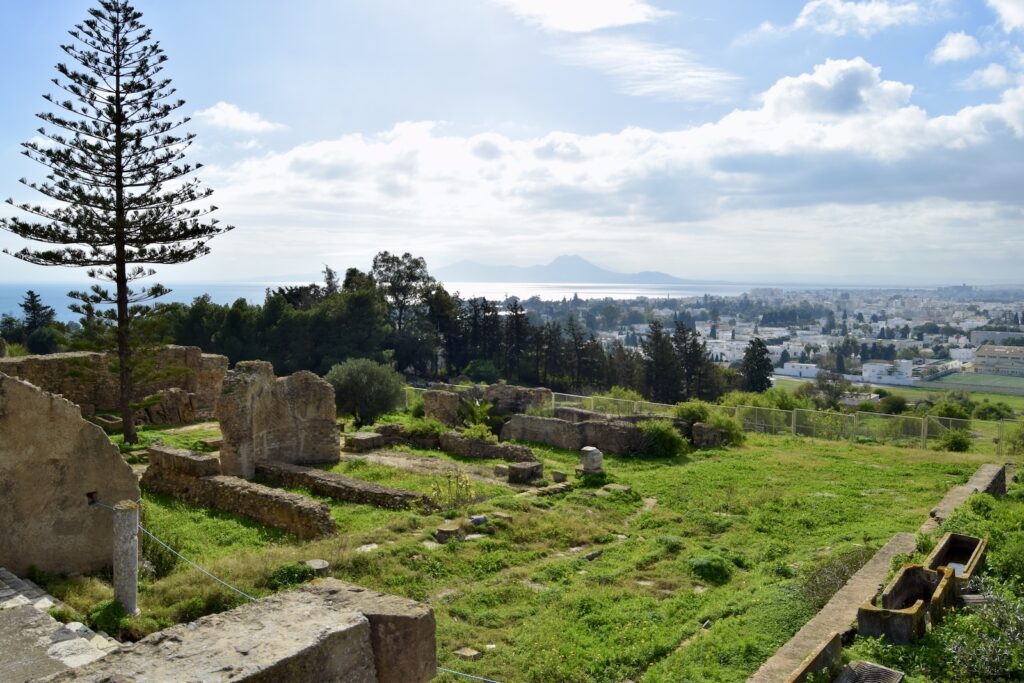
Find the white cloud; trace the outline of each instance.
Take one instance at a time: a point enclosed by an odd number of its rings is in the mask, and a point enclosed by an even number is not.
[[[553,31],[584,33],[601,29],[653,22],[672,13],[661,10],[642,0],[491,0],[497,4],[507,9],[529,23]]]
[[[1024,0],[987,0],[989,6],[997,15],[1004,30],[1009,32],[1015,29],[1024,29]]]
[[[552,50],[558,58],[567,63],[597,70],[612,76],[623,93],[636,96],[651,96],[680,101],[705,101],[725,99],[740,81],[739,77],[729,72],[703,64],[689,51],[645,42],[622,36],[586,36],[573,43]]]
[[[963,32],[949,32],[940,41],[931,55],[931,62],[939,63],[968,60],[980,53],[981,47],[975,38]]]
[[[743,43],[765,36],[785,34],[804,29],[828,35],[841,36],[852,34],[868,37],[887,29],[903,25],[918,24],[932,18],[947,0],[808,0],[792,24],[785,26],[778,26],[766,21],[755,30],[740,38],[738,42]]]
[[[245,111],[233,104],[221,101],[206,109],[198,111],[194,114],[194,118],[212,126],[249,134],[264,133],[285,128],[284,124],[274,123],[266,120],[258,113]]]
[[[975,71],[960,83],[961,87],[971,90],[994,88],[1000,88],[1009,85],[1015,80],[1013,75],[1002,64],[992,63],[986,67]]]
[[[713,278],[721,263],[710,255],[729,252],[729,268],[756,267],[782,273],[790,265],[806,273],[809,258],[827,273],[850,273],[860,278],[908,273],[906,254],[945,273],[961,273],[962,255],[975,255],[981,275],[1017,273],[1009,253],[1024,253],[1024,201],[1014,167],[1024,148],[1024,86],[1006,90],[997,101],[934,117],[912,103],[912,85],[882,78],[880,69],[860,58],[827,61],[807,73],[780,79],[750,108],[736,110],[709,124],[662,132],[632,127],[613,133],[587,134],[555,132],[539,137],[514,137],[494,132],[459,136],[432,122],[401,123],[377,135],[353,134],[249,158],[226,167],[208,167],[204,177],[215,189],[225,219],[252,236],[287,229],[291,241],[321,250],[344,244],[347,257],[368,259],[379,248],[413,250],[438,263],[468,256],[535,261],[538,248],[554,254],[585,242],[594,253],[637,255],[637,243],[657,246],[631,258],[661,260],[634,265]],[[275,262],[284,273],[299,266],[260,237],[251,237],[241,249],[250,262]],[[885,242],[893,260],[856,271],[843,254],[878,254],[873,245]],[[985,251],[990,243],[1002,244],[997,256]],[[842,251],[821,247],[842,242]],[[682,263],[675,254],[693,255]]]

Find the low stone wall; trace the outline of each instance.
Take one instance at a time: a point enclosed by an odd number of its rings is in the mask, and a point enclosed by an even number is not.
[[[441,450],[451,455],[468,458],[483,459],[501,459],[510,462],[531,462],[536,460],[532,451],[526,446],[503,443],[495,443],[479,439],[469,438],[457,432],[449,432],[441,435],[439,440]]]
[[[160,447],[150,450],[150,462],[141,480],[142,487],[148,491],[171,496],[194,504],[243,515],[269,526],[284,530],[304,539],[312,539],[333,535],[337,529],[328,506],[301,495],[268,487],[235,477],[208,473],[213,470],[216,457]]]
[[[434,506],[429,497],[413,492],[389,488],[374,483],[346,477],[330,472],[283,463],[262,462],[257,464],[256,474],[273,485],[303,487],[317,494],[339,500],[356,503],[366,504],[389,509],[407,509],[417,505]]]
[[[641,433],[638,427],[627,422],[602,420],[598,421],[586,421],[575,423],[560,419],[522,415],[514,415],[503,427],[500,438],[504,441],[514,440],[541,443],[569,450],[578,450],[584,446],[593,446],[606,453],[619,454],[628,454],[637,451],[641,446]]]
[[[83,573],[111,567],[113,551],[112,523],[110,511],[89,505],[89,496],[107,505],[140,498],[138,480],[115,446],[98,426],[83,419],[79,407],[68,400],[43,391],[29,383],[0,373],[0,566],[22,575],[31,565],[50,573]]]
[[[404,425],[396,423],[381,425],[377,428],[377,432],[384,438],[384,445],[402,444],[426,450],[440,449],[440,439],[436,433],[418,434],[412,434]]]
[[[116,372],[116,353],[82,352],[65,353],[6,358],[0,358],[0,372],[25,380],[51,393],[58,394],[80,406],[83,414],[88,415],[98,410],[116,410],[119,405],[119,383]],[[228,365],[228,360],[225,356],[203,353],[198,347],[166,346],[147,353],[147,361],[134,388],[133,400],[140,401],[162,390],[176,388],[196,395],[196,413],[200,418],[212,415]]]
[[[216,413],[223,437],[221,459],[223,472],[249,479],[254,475],[256,463],[262,461],[284,462],[302,465],[337,462],[340,458],[340,445],[336,427],[336,410],[334,389],[325,381],[309,371],[301,371],[287,377],[275,378],[272,364],[264,361],[245,361],[239,363],[225,378]]]
[[[292,683],[315,681],[357,683],[426,683],[436,675],[436,625],[431,608],[409,600],[374,592],[333,579],[317,580],[297,590],[278,594],[232,610],[166,629],[116,651],[91,664],[55,676],[50,680],[95,683],[118,681],[234,681]]]
[[[704,423],[698,422],[693,424],[690,433],[691,440],[694,446],[699,449],[710,448],[717,448],[727,445],[729,436],[726,430]]]
[[[553,395],[550,389],[544,388],[530,388],[504,384],[496,384],[485,387],[482,396],[483,400],[493,405],[496,413],[526,413],[532,408],[543,408],[550,407],[553,403]]]

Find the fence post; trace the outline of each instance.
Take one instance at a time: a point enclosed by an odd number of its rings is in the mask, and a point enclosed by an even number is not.
[[[795,435],[797,434],[797,410],[799,409],[794,408],[792,412],[791,429],[792,434]]]
[[[855,442],[858,434],[859,422],[859,413],[854,411],[853,416],[852,427],[850,437],[850,442]]]
[[[139,613],[137,601],[138,597],[139,513],[139,506],[135,501],[124,500],[117,503],[113,508],[113,580],[115,600],[121,604],[127,614],[134,615]]]
[[[996,454],[1000,456],[1004,454],[1005,421],[1001,419],[998,423],[997,437]]]
[[[929,417],[925,416],[921,418],[922,422],[921,437],[921,449],[927,449],[928,422]]]

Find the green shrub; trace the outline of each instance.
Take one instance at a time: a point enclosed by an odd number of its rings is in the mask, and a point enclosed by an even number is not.
[[[465,427],[461,431],[462,435],[468,438],[486,441],[494,443],[498,443],[498,438],[486,424],[473,424]]]
[[[88,613],[88,625],[95,630],[101,630],[115,637],[121,632],[122,626],[126,621],[128,616],[122,605],[114,599],[107,599],[96,603]]]
[[[640,455],[656,458],[670,458],[685,453],[687,449],[687,443],[675,428],[672,423],[666,420],[641,421],[638,425],[641,435]]]
[[[961,452],[968,452],[972,444],[972,439],[970,433],[964,429],[949,429],[941,435],[935,448],[940,451]]]
[[[404,381],[401,375],[390,367],[367,359],[350,359],[332,367],[325,378],[334,388],[338,408],[341,413],[354,416],[357,427],[373,423],[380,415],[394,410],[402,403],[404,396]]]
[[[415,395],[408,404],[408,411],[413,418],[423,418],[425,415],[424,401],[420,395]]]
[[[693,557],[688,560],[689,567],[695,576],[713,585],[720,585],[725,583],[730,579],[732,570],[731,565],[727,560],[716,554],[706,554]]]
[[[65,604],[63,604],[58,607],[51,607],[48,611],[49,615],[57,621],[62,623],[81,622],[85,621],[86,617],[73,608]]]
[[[611,387],[608,391],[594,394],[597,397],[609,398],[619,400],[641,402],[645,400],[643,396],[635,390],[616,385]]]
[[[61,336],[58,331],[50,327],[41,327],[32,332],[26,340],[26,348],[33,354],[50,354],[55,353],[59,349],[61,341]]]
[[[1024,422],[1013,427],[1009,428],[1005,438],[1006,445],[1008,453],[1015,455],[1020,455],[1024,454]]]
[[[674,554],[678,553],[684,546],[684,540],[678,536],[669,534],[663,534],[656,537],[655,541],[669,553]]]
[[[857,411],[871,413],[880,412],[880,406],[879,404],[869,400],[859,402],[857,406]]]
[[[988,421],[998,421],[1014,418],[1014,412],[1011,406],[1004,402],[990,402],[987,398],[975,407],[971,417],[976,419]]]
[[[493,362],[489,360],[473,359],[462,372],[468,377],[475,382],[480,382],[489,384],[493,384],[499,381],[500,377],[500,372]]]
[[[267,580],[268,587],[274,590],[281,590],[304,583],[314,578],[315,574],[315,570],[310,566],[304,563],[298,562],[294,562],[281,565],[275,568],[271,573]]]
[[[740,422],[734,418],[726,414],[719,412],[713,412],[707,422],[710,425],[726,432],[726,445],[735,446],[741,445],[745,441],[745,436]]]
[[[697,400],[693,400],[676,404],[673,408],[673,413],[674,417],[682,419],[692,424],[699,422],[707,422],[711,413],[712,405],[706,402]]]
[[[420,418],[409,419],[406,424],[406,430],[410,436],[420,438],[432,436],[438,436],[449,429],[436,419]]]
[[[990,550],[987,562],[989,570],[992,574],[1015,586],[1018,592],[1024,588],[1024,531],[1014,531],[1006,534],[1000,543]]]
[[[902,396],[893,394],[882,397],[879,403],[880,412],[887,414],[896,415],[906,412],[908,405],[906,398]]]
[[[955,419],[966,420],[970,420],[970,414],[964,406],[957,402],[944,399],[934,405],[929,411],[929,415],[940,417]]]

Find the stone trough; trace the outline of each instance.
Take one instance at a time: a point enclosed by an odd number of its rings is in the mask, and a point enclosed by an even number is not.
[[[894,643],[904,645],[912,643],[924,636],[929,622],[936,623],[940,621],[944,613],[952,606],[956,596],[956,588],[953,569],[944,567],[937,571],[918,565],[905,565],[897,574],[882,593],[879,606],[872,600],[865,601],[858,610],[858,633],[863,636],[877,637],[884,636]]]
[[[933,570],[938,570],[946,566],[953,570],[958,594],[962,593],[964,588],[971,579],[979,573],[983,566],[984,558],[987,548],[987,540],[965,535],[947,532],[924,562],[924,566]]]

